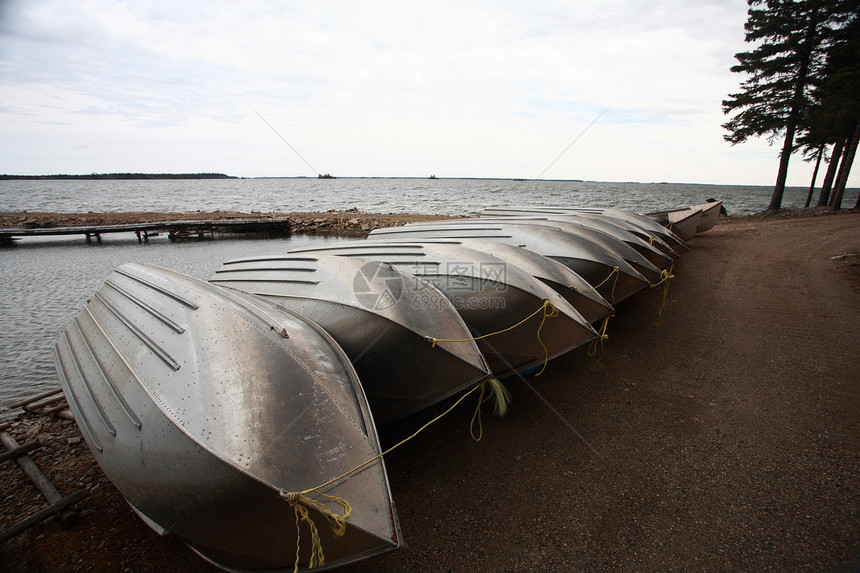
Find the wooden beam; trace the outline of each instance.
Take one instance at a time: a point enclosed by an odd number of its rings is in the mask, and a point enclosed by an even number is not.
[[[37,440],[9,450],[0,454],[0,463],[1,463],[42,447],[42,444]]]
[[[30,480],[50,504],[54,504],[60,501],[63,497],[60,493],[43,473],[32,459],[28,455],[24,454],[16,458],[16,462],[21,468]],[[7,432],[0,432],[0,441],[7,449],[12,450],[20,446],[14,438]],[[73,511],[67,511],[61,517],[65,525],[73,525],[79,521],[79,517],[77,513]]]
[[[57,387],[41,394],[24,399],[18,401],[14,403],[7,406],[8,409],[13,409],[25,406],[25,405],[33,402],[39,400],[49,397],[62,392],[62,387]]]
[[[60,512],[83,499],[88,494],[83,490],[79,490],[42,509],[0,533],[0,544],[30,528],[31,527]]]

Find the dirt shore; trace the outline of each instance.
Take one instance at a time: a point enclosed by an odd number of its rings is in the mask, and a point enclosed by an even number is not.
[[[469,437],[470,406],[455,411],[388,457],[387,465],[405,541],[404,548],[343,569],[352,572],[416,572],[643,571],[858,571],[860,562],[860,213],[818,217],[729,219],[693,239],[677,264],[661,328],[653,326],[663,295],[661,288],[642,292],[621,304],[609,326],[605,357],[598,366],[582,350],[551,361],[544,375],[505,381],[515,398],[507,417],[484,416],[483,438],[478,444]],[[38,437],[46,446],[31,455],[65,495],[83,487],[90,495],[80,504],[82,521],[71,529],[51,519],[0,546],[0,571],[215,571],[176,539],[158,537],[130,509],[100,471],[83,443],[70,444],[79,434],[74,423],[28,415],[10,431],[22,443]],[[0,466],[0,530],[8,527],[42,503],[16,467],[8,462]],[[386,443],[400,437],[408,428],[406,424],[384,431]]]

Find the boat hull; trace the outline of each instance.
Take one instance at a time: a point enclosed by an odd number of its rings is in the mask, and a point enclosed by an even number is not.
[[[614,305],[650,284],[648,280],[621,258],[588,240],[549,226],[505,224],[487,224],[480,225],[408,225],[396,228],[375,230],[371,234],[371,238],[384,237],[416,240],[429,239],[473,239],[490,240],[520,247],[562,263],[587,281],[605,300]]]
[[[648,216],[660,224],[665,226],[679,236],[682,240],[687,241],[694,237],[701,221],[702,211],[698,208],[685,209],[670,211],[649,213]]]
[[[444,295],[437,300],[429,297],[424,301],[428,308],[452,306],[460,314],[496,377],[506,377],[531,368],[590,341],[597,334],[587,321],[556,292],[524,271],[496,257],[457,245],[438,243],[407,243],[376,241],[363,241],[351,243],[340,243],[336,246],[296,250],[293,254],[328,254],[385,262],[402,272],[416,276],[430,283]],[[543,320],[542,308],[551,303],[559,312],[557,316]]]
[[[522,269],[549,286],[569,302],[589,323],[594,324],[613,312],[613,307],[584,279],[563,264],[523,248],[490,240],[470,239],[441,239],[435,242],[455,244],[491,255]],[[379,235],[382,240],[386,235]]]
[[[514,218],[527,217],[533,218],[537,217],[544,218],[549,221],[557,221],[572,224],[606,233],[637,251],[651,263],[661,269],[669,266],[673,260],[678,259],[678,254],[664,243],[665,249],[658,248],[654,243],[664,241],[653,236],[646,240],[620,225],[608,221],[573,215],[530,213],[526,211],[520,213],[504,211],[496,213],[492,210],[486,210],[481,215],[481,219],[490,219],[504,217]]]
[[[641,253],[623,241],[606,232],[561,220],[552,220],[545,218],[523,217],[511,217],[495,219],[482,217],[479,221],[524,225],[533,225],[556,228],[596,245],[629,264],[640,274],[652,283],[660,281],[660,269],[654,265]],[[468,225],[469,219],[458,219],[456,224]]]
[[[281,491],[301,491],[321,485],[381,453],[373,419],[357,377],[343,352],[321,328],[260,298],[250,303],[216,286],[152,265],[123,265],[112,274],[56,342],[55,360],[63,389],[83,436],[103,471],[132,506],[158,531],[174,533],[200,554],[222,568],[240,570],[294,568],[297,542],[301,545],[299,566],[307,566],[310,553],[309,532],[297,530],[295,510],[281,495]],[[327,518],[311,506],[306,506],[320,533],[328,565],[340,565],[398,547],[400,536],[383,461],[378,459],[362,471],[319,490],[346,500],[354,507],[343,536],[333,535]],[[342,509],[316,493],[308,493],[335,512]]]
[[[210,279],[212,283],[254,294],[311,319],[329,333],[346,353],[359,375],[377,424],[384,424],[425,409],[462,390],[469,388],[491,374],[480,350],[474,342],[429,344],[427,339],[432,337],[458,340],[471,338],[468,328],[454,308],[430,308],[425,301],[445,298],[433,285],[416,277],[407,275],[379,262],[323,255],[315,256],[270,255],[226,262]]]
[[[646,216],[631,212],[618,209],[606,208],[551,207],[545,206],[529,206],[525,207],[503,208],[489,208],[484,211],[490,213],[518,212],[527,211],[531,213],[558,214],[584,216],[615,223],[622,223],[630,225],[642,232],[642,236],[647,240],[656,236],[666,243],[675,251],[689,250],[684,241],[670,230]]]
[[[722,201],[712,201],[710,202],[694,206],[693,208],[697,208],[701,210],[701,218],[696,228],[697,233],[706,232],[715,226],[719,218],[722,206]]]

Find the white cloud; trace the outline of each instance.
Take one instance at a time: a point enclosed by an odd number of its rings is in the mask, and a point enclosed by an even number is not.
[[[256,115],[257,110],[318,169],[340,175],[536,177],[602,110],[606,113],[544,176],[549,178],[770,184],[775,174],[778,152],[761,141],[732,148],[722,140],[720,102],[742,79],[728,72],[735,52],[743,50],[744,0],[573,1],[501,2],[336,2],[222,1],[203,2],[87,0],[71,3],[54,0],[7,1],[0,31],[0,173],[36,173],[108,171],[220,171],[242,176],[314,174]],[[793,163],[789,182],[803,185],[810,170],[798,160]]]

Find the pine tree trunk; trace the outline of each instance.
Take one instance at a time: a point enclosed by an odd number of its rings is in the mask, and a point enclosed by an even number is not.
[[[829,204],[830,192],[833,181],[835,178],[845,144],[845,139],[841,138],[836,142],[832,151],[826,174],[822,186],[817,206],[826,206]]]
[[[784,192],[787,176],[790,157],[793,150],[793,141],[796,128],[796,121],[787,126],[783,148],[780,154],[780,161],[778,175],[774,190],[767,211],[775,211],[780,209]]]
[[[836,184],[834,190],[831,207],[832,210],[840,210],[841,204],[848,178],[860,139],[860,122],[857,122],[850,143],[847,147],[841,162]]]
[[[768,211],[775,211],[780,209],[784,192],[790,158],[794,148],[793,143],[798,121],[803,103],[803,96],[807,86],[809,66],[812,55],[818,23],[819,6],[815,6],[809,16],[807,21],[804,41],[800,51],[800,65],[795,82],[791,107],[786,125],[786,134],[784,144],[780,156],[780,162],[777,180],[768,209]]]
[[[813,173],[810,186],[807,197],[805,203],[804,208],[809,208],[811,200],[814,190],[816,180],[823,154],[826,147],[826,143],[819,148]]]

